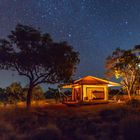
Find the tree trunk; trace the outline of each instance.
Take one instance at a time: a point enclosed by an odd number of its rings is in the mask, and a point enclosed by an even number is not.
[[[129,100],[131,100],[131,90],[127,90],[128,94]]]
[[[31,106],[31,102],[32,94],[33,87],[31,86],[30,85],[28,90],[26,102],[27,108],[29,110]]]

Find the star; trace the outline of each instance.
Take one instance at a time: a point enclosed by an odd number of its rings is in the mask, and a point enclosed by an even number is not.
[[[126,26],[128,23],[128,21],[125,21]]]
[[[72,36],[70,32],[68,35],[68,37],[71,37]]]
[[[28,25],[39,28],[44,33],[46,32],[50,34],[55,41],[66,41],[73,46],[74,50],[78,51],[80,55],[80,63],[76,72],[75,77],[82,77],[83,75],[104,76],[105,70],[104,66],[105,64],[106,57],[111,54],[114,49],[118,47],[126,49],[132,47],[136,44],[140,43],[140,36],[139,32],[140,28],[140,9],[139,11],[140,0],[108,0],[108,2],[103,2],[106,0],[23,0],[1,0],[0,9],[0,20],[1,18],[0,27],[0,39],[5,37],[10,34],[10,31],[14,29],[17,23]],[[1,81],[5,81],[0,85],[5,85],[9,84],[9,77],[6,81],[0,71]],[[26,83],[25,79],[20,80]]]

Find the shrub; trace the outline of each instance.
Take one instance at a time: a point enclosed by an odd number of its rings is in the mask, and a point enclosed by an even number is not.
[[[98,136],[97,134],[98,138],[98,139],[103,140],[118,140],[119,131],[118,130],[118,124],[114,123],[110,122],[112,123],[106,122],[104,122],[100,124],[99,127],[100,128],[98,132]]]
[[[140,107],[140,100],[134,99],[130,100],[129,99],[126,103],[126,105],[128,105],[132,107]]]
[[[116,109],[106,109],[102,110],[99,114],[100,115],[102,120],[104,121],[113,122],[118,122],[123,118],[121,117],[125,117],[127,114],[127,109],[125,108],[118,108]]]
[[[11,124],[8,123],[4,121],[1,121],[0,124],[0,140],[16,140],[17,138],[15,131]]]
[[[120,129],[124,138],[124,139],[129,140],[139,140],[140,138],[140,131],[139,133],[140,129],[140,118],[137,116],[131,116],[129,117],[124,119],[120,122],[120,126],[121,128]]]
[[[34,131],[30,138],[30,140],[61,140],[62,138],[61,131],[56,125],[52,124],[49,124],[45,127],[41,127],[35,130],[35,133]]]
[[[24,109],[20,109],[20,111],[17,107],[15,110],[11,109],[9,111],[9,109],[6,111],[3,110],[3,115],[5,115],[1,117],[3,118],[4,116],[4,120],[8,122],[13,126],[14,126],[15,130],[19,132],[20,133],[24,134],[28,133],[27,134],[32,132],[35,128],[37,128],[40,124],[38,117],[34,112],[28,112],[28,111]],[[47,122],[42,123],[44,124]]]
[[[83,124],[80,125],[79,123],[77,127],[75,127],[74,132],[76,135],[77,136],[85,135],[86,137],[86,135],[89,136],[93,136],[94,135],[95,137],[99,130],[98,124],[95,123],[91,120],[85,120]]]

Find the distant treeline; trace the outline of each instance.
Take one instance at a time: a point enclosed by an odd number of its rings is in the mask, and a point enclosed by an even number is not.
[[[0,102],[3,103],[8,104],[6,103],[12,104],[16,104],[18,102],[22,101],[26,101],[28,89],[28,86],[22,87],[20,83],[15,82],[5,88],[0,88]],[[71,92],[70,91],[66,91],[62,94],[58,89],[48,88],[49,89],[45,92],[42,88],[41,86],[36,86],[35,88],[34,86],[32,97],[32,101],[42,100],[46,99],[50,99],[53,98],[57,100],[64,97],[65,96],[70,96],[71,94]]]

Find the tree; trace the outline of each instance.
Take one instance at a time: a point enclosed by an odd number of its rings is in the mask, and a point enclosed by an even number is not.
[[[33,96],[33,100],[41,100],[45,99],[45,95],[43,90],[40,86],[36,86],[33,90],[33,94],[32,92]]]
[[[106,65],[107,73],[106,73],[108,77],[115,75],[116,78],[121,78],[121,83],[126,91],[127,91],[129,99],[131,99],[131,94],[135,92],[138,81],[140,71],[139,64],[140,60],[139,59],[139,54],[137,50],[136,52],[136,46],[135,48],[127,50],[122,50],[118,48],[113,52],[111,56],[107,57],[106,61]]]
[[[15,82],[13,83],[9,86],[7,87],[5,93],[7,98],[7,102],[11,103],[15,103],[15,104],[19,101],[23,101],[24,100],[24,96],[22,87],[20,83]]]
[[[71,80],[71,76],[72,76],[76,69],[76,66],[79,62],[79,57],[78,59],[79,54],[73,50],[73,47],[71,46],[66,42],[54,42],[49,34],[45,33],[43,33],[39,30],[29,26],[21,25],[18,24],[13,32],[12,30],[11,33],[6,39],[0,40],[0,67],[1,69],[17,71],[19,75],[24,76],[28,78],[29,84],[27,98],[27,108],[29,108],[31,104],[32,92],[33,88],[38,85],[42,83],[49,83],[51,84],[61,82],[67,82]]]
[[[7,100],[6,91],[4,88],[0,88],[0,102],[4,102],[4,104]]]
[[[37,86],[33,88],[32,95],[32,100],[36,101],[37,100],[41,100],[45,99],[45,94],[41,86]],[[28,91],[28,86],[24,88],[23,87],[23,91],[24,95],[27,95]]]
[[[51,88],[49,87],[47,92],[46,93],[46,98],[48,96],[54,98],[56,102],[56,103],[62,100],[62,96],[63,96],[60,92],[58,88],[54,89],[56,88]]]

